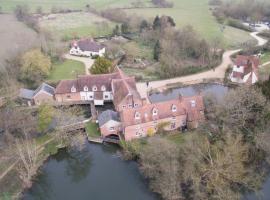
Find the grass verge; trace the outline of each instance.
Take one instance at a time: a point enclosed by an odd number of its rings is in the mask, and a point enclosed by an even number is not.
[[[92,122],[88,122],[86,125],[86,131],[88,136],[91,137],[97,138],[101,136],[101,134],[97,123]]]

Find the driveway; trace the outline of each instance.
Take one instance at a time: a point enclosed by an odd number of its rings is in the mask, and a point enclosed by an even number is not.
[[[69,54],[66,54],[65,53],[64,58],[74,60],[79,61],[83,63],[84,63],[85,67],[85,71],[86,75],[89,75],[90,73],[90,71],[89,71],[94,63],[94,59],[93,59],[89,57],[84,57],[74,56]]]
[[[232,55],[237,53],[241,51],[241,49],[236,49],[238,50],[231,50],[224,52],[222,60],[222,63],[213,70],[211,70],[204,72],[196,74],[180,77],[169,79],[149,82],[148,87],[147,89],[147,86],[145,82],[138,83],[136,84],[138,91],[140,94],[142,98],[146,98],[148,101],[148,91],[152,89],[158,89],[165,88],[169,84],[179,83],[188,84],[194,84],[203,82],[203,80],[210,79],[223,79],[225,76],[226,71],[229,65],[233,64],[231,58],[230,58]],[[267,43],[267,40],[264,39],[256,35],[260,32],[254,32],[249,34],[258,41],[258,42],[257,46],[261,46]]]

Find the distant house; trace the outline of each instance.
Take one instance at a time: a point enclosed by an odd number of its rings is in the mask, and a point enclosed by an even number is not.
[[[235,60],[234,62],[234,66],[233,67],[232,72],[229,76],[229,77],[232,82],[241,84],[241,83],[250,85],[255,84],[258,80],[258,69],[260,61],[258,57],[254,56],[248,56],[238,55]]]
[[[45,83],[43,83],[35,90],[31,90],[22,88],[20,91],[19,97],[27,101],[27,103],[29,106],[35,104],[35,105],[39,105],[43,103],[51,103],[55,102],[54,96],[55,90],[55,88]]]
[[[105,46],[98,43],[91,39],[81,39],[83,40],[75,41],[73,42],[71,46],[70,53],[71,55],[80,56],[92,57],[93,56],[100,56],[100,57],[104,56],[105,52]]]

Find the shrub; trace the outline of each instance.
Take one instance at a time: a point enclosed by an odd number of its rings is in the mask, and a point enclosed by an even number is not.
[[[229,19],[228,18],[227,25],[231,26],[235,28],[242,29],[242,30],[252,32],[253,30],[252,28],[247,26],[243,24],[239,21],[234,19]]]

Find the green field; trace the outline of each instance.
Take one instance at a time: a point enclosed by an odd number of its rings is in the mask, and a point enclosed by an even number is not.
[[[221,30],[221,25],[217,23],[211,12],[208,4],[208,0],[171,0],[174,4],[174,8],[148,8],[128,9],[124,9],[128,14],[142,16],[153,19],[157,15],[169,15],[173,17],[178,27],[189,25],[193,26],[195,30],[199,33],[199,35],[211,42],[216,38],[220,38],[224,47],[230,48],[238,46],[252,39],[247,32],[236,29],[235,28],[227,27],[223,33]],[[111,7],[120,7],[118,8],[130,7],[133,0],[63,0],[0,0],[0,4],[3,11],[7,11],[11,12],[17,4],[28,4],[34,12],[37,6],[42,6],[44,11],[50,11],[52,6],[56,6],[64,8],[79,9],[84,9],[87,4],[98,9],[103,9]],[[65,35],[73,35],[76,31],[79,36],[98,35],[100,31],[96,31],[97,27],[93,24],[80,26],[74,28],[70,27],[66,29],[59,29]],[[141,0],[146,3],[144,4],[149,6],[149,0]],[[81,23],[79,19],[73,18],[79,23]],[[64,27],[66,22],[61,24]],[[91,18],[88,19],[91,23]]]
[[[56,81],[64,79],[71,79],[76,78],[77,75],[84,75],[85,73],[85,68],[84,64],[78,61],[70,60],[65,60],[64,62],[58,63],[53,64],[51,73],[50,74],[48,78],[49,81]]]
[[[259,79],[262,80],[268,80],[268,79],[270,75],[270,64],[268,65],[267,65],[263,67],[262,66],[259,70]]]
[[[53,14],[48,18],[43,18],[40,22],[40,26],[45,29],[49,30],[54,33],[67,40],[71,39],[75,37],[89,37],[104,36],[112,33],[112,29],[115,27],[115,23],[103,18],[93,14],[84,12],[74,12],[76,13],[58,14]]]
[[[260,61],[261,63],[262,64],[268,62],[270,62],[270,52],[265,52],[262,56]]]
[[[130,3],[134,1],[132,0],[0,0],[0,4],[2,8],[3,11],[8,12],[12,12],[16,6],[17,5],[21,5],[26,4],[30,7],[31,11],[35,12],[35,11],[38,6],[41,6],[44,12],[50,12],[51,8],[54,7],[70,9],[85,9],[85,6],[88,4],[95,8],[100,9],[111,7],[123,7],[130,6]]]

